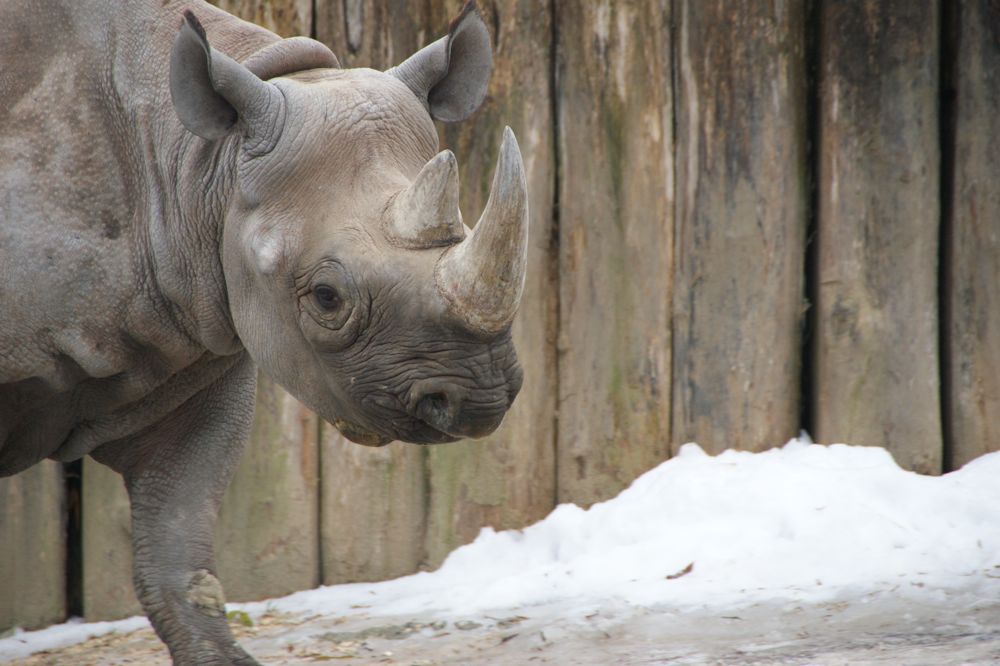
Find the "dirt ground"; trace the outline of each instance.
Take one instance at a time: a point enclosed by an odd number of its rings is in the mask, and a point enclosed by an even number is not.
[[[1000,664],[1000,599],[985,599],[969,592],[914,602],[883,593],[841,602],[815,605],[759,604],[728,613],[716,610],[623,612],[605,611],[553,614],[553,609],[537,608],[520,615],[431,621],[412,617],[370,617],[362,607],[344,617],[300,618],[272,614],[258,619],[252,626],[243,626],[234,618],[234,628],[242,644],[263,663],[278,665],[332,661],[347,665],[398,665],[402,666],[555,664],[562,665],[652,664],[831,665],[883,664],[902,665]],[[149,629],[125,635],[109,635],[57,651],[36,654],[20,663],[28,665],[70,665],[169,664],[167,653]]]

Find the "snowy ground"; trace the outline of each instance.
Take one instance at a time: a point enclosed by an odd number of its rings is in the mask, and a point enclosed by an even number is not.
[[[235,605],[254,626],[238,628],[242,644],[266,663],[301,663],[333,659],[352,664],[606,664],[610,663],[857,664],[1000,664],[1000,454],[991,454],[941,478],[902,472],[883,449],[793,443],[759,455],[731,451],[712,458],[693,445],[639,479],[616,498],[585,511],[565,504],[537,524],[517,532],[484,531],[474,543],[454,552],[439,570],[386,582],[322,588],[267,602]],[[70,624],[0,639],[0,661],[89,664],[167,663],[166,654],[148,629],[125,634],[145,622],[137,619],[100,625]],[[80,644],[88,635],[118,631]]]

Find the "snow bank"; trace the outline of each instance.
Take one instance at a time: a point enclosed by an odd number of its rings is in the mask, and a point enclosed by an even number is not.
[[[613,500],[584,511],[572,505],[559,506],[547,519],[519,533],[484,531],[475,543],[452,554],[434,579],[438,590],[446,590],[448,607],[482,611],[492,605],[521,606],[567,598],[616,599],[635,605],[731,604],[776,596],[815,600],[829,596],[839,588],[869,588],[880,583],[917,582],[945,585],[1000,564],[1000,455],[939,479],[902,471],[884,449],[841,446],[823,447],[795,441],[781,449],[759,454],[730,451],[713,458],[694,445],[685,446],[680,455],[646,474]],[[690,574],[671,578],[692,563]]]
[[[82,642],[91,638],[115,632],[126,633],[150,626],[145,617],[134,617],[112,622],[99,622],[85,623],[77,617],[63,624],[51,626],[40,630],[27,632],[18,630],[11,636],[0,640],[0,661],[7,661],[25,657],[33,653],[45,650],[53,650]]]
[[[544,606],[549,612],[607,606],[652,608],[717,607],[732,608],[768,599],[813,602],[878,590],[918,594],[983,585],[1000,574],[1000,452],[981,457],[960,470],[938,478],[902,471],[884,449],[840,445],[822,446],[795,439],[782,448],[756,454],[730,451],[711,458],[694,444],[685,445],[679,455],[640,477],[616,498],[584,510],[572,505],[560,505],[544,520],[523,530],[499,532],[485,528],[474,543],[454,551],[439,570],[376,584],[341,585],[302,592],[274,601],[235,605],[253,614],[270,610],[341,615],[360,605],[371,615],[416,614],[452,617]],[[28,633],[0,642],[0,659],[11,652],[11,642],[32,636]]]
[[[560,505],[544,520],[519,532],[484,529],[474,543],[454,551],[438,571],[374,585],[339,586],[300,593],[273,603],[279,610],[329,612],[349,604],[376,604],[381,613],[435,613],[455,616],[569,601],[576,607],[614,603],[644,607],[737,606],[773,598],[815,602],[845,594],[897,588],[956,588],[1000,571],[1000,453],[982,457],[959,471],[938,478],[902,471],[884,449],[841,445],[821,446],[795,439],[782,448],[756,454],[730,451],[711,458],[694,444],[685,445],[679,455],[640,477],[616,498],[584,510],[572,505]]]

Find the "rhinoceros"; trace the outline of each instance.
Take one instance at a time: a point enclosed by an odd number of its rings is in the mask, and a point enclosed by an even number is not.
[[[256,366],[355,442],[380,446],[396,439],[423,445],[484,436],[497,428],[523,383],[510,328],[523,290],[527,245],[527,195],[521,155],[510,128],[503,132],[491,195],[472,230],[461,218],[456,157],[440,149],[434,122],[468,119],[483,101],[492,67],[490,35],[474,5],[468,4],[443,36],[387,71],[342,68],[327,46],[305,37],[285,39],[197,0],[34,0],[0,3],[0,476],[14,474],[46,458],[68,462],[88,455],[122,474],[131,500],[135,590],[153,626],[178,664],[255,663],[230,635],[214,563],[213,526],[219,503],[247,438],[254,405]]]

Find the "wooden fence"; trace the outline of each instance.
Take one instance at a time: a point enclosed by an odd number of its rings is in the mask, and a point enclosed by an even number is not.
[[[527,377],[523,391],[501,430],[486,440],[427,448],[397,444],[375,450],[351,445],[268,380],[262,380],[252,443],[225,501],[218,529],[220,575],[231,599],[255,599],[327,583],[382,579],[434,567],[486,525],[512,529],[542,518],[560,501],[586,505],[610,497],[689,440],[709,450],[765,450],[807,429],[819,441],[885,446],[907,468],[933,475],[1000,447],[1000,349],[1000,11],[995,2],[680,0],[479,0],[494,34],[496,66],[486,104],[471,121],[442,128],[442,141],[459,156],[464,219],[475,219],[485,202],[502,127],[510,123],[522,144],[530,186],[531,238],[528,285],[514,334]],[[128,506],[118,477],[87,460],[78,484],[52,462],[0,483],[0,625],[42,625],[74,612],[96,620],[139,612],[131,593]],[[285,35],[311,34],[332,47],[346,66],[388,67],[440,35],[462,1],[230,0],[218,4]]]

